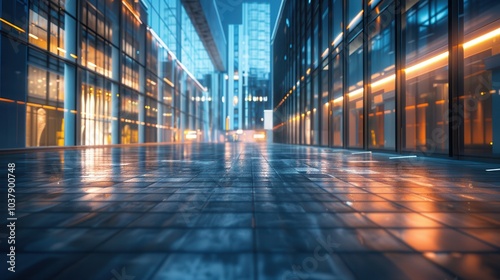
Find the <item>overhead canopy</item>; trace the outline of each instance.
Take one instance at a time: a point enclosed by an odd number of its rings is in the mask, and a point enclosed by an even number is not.
[[[219,71],[224,72],[226,65],[226,40],[215,2],[215,0],[180,0],[186,11],[210,57],[215,67]]]

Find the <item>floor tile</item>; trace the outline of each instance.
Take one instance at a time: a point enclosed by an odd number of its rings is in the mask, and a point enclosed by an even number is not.
[[[40,150],[9,154],[9,160],[19,165],[16,188],[16,251],[18,279],[29,279],[34,275],[39,279],[237,279],[260,280],[281,279],[499,279],[500,231],[500,173],[485,172],[485,163],[421,157],[414,161],[393,161],[387,153],[356,154],[352,151],[320,147],[241,143],[205,143],[146,145],[115,147]],[[0,234],[0,250],[6,251],[6,234]],[[0,201],[0,208],[7,209],[6,201]],[[0,221],[6,221],[7,213],[2,212]],[[7,191],[0,188],[0,195]]]

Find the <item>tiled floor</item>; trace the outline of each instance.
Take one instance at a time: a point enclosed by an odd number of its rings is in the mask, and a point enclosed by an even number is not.
[[[429,158],[391,158],[397,155],[298,146],[228,143],[218,144],[155,145],[99,149],[52,150],[0,155],[5,175],[8,161],[16,163],[16,273],[7,272],[6,240],[7,198],[6,183],[2,183],[0,206],[1,275],[21,279],[332,279],[500,279],[500,172],[486,172],[491,168],[500,168],[499,164]]]

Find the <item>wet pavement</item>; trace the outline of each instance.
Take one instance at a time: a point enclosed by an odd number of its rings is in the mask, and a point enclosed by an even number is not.
[[[418,157],[301,146],[227,143],[221,144],[151,145],[107,148],[31,151],[22,153],[0,154],[1,163],[4,168],[2,178],[7,182],[8,162],[15,162],[15,214],[9,218],[15,217],[15,273],[9,272],[7,244],[10,233],[6,231],[7,219],[7,184],[2,183],[0,206],[0,261],[0,278],[19,279],[321,279],[500,279],[500,172],[485,170],[499,168],[500,164]]]

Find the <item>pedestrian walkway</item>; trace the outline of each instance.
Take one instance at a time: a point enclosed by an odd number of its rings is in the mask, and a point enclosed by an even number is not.
[[[1,253],[2,275],[17,279],[272,279],[500,279],[500,172],[485,171],[498,168],[500,164],[405,156],[382,153],[299,146],[234,143],[210,144],[189,144],[157,145],[41,151],[0,155],[1,163],[7,174],[7,162],[14,162],[16,181],[15,273],[7,272],[7,187],[1,189]]]

